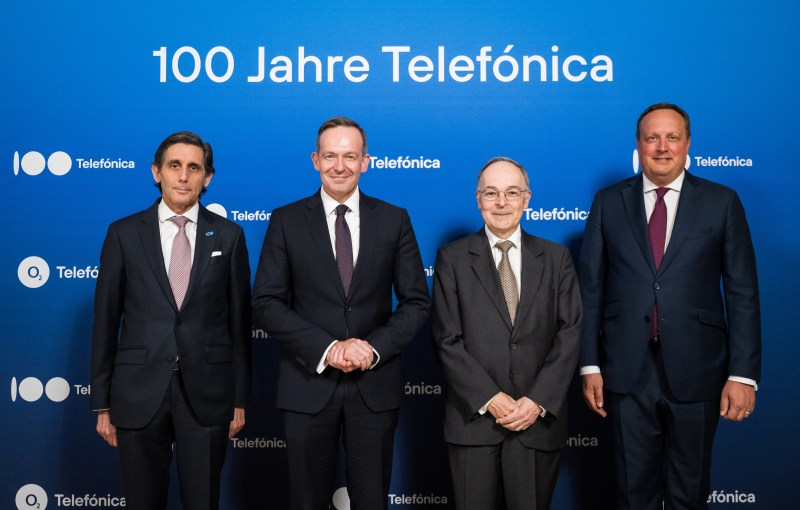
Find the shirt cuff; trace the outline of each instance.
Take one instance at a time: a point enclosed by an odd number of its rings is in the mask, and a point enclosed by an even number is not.
[[[373,348],[372,350],[374,355],[373,358],[373,362],[369,368],[369,369],[373,369],[380,361],[380,356],[378,352]]]
[[[316,370],[316,374],[321,374],[325,369],[328,365],[326,360],[327,354],[332,347],[338,340],[333,340],[329,345],[324,352],[321,359],[318,364]]]
[[[728,380],[745,384],[749,385],[753,387],[755,391],[758,391],[758,385],[755,380],[743,377],[730,375],[728,378]]]
[[[601,373],[600,367],[595,365],[589,365],[580,368],[580,372],[579,373],[581,376],[591,374],[597,374]]]
[[[488,410],[488,406],[489,406],[494,397],[494,395],[487,403],[478,410],[478,414],[480,415],[484,415]]]

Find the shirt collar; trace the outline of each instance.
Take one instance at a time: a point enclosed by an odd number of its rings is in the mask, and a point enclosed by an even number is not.
[[[158,220],[162,223],[177,215],[177,214],[170,209],[165,203],[163,199],[159,202],[158,209]],[[198,220],[199,212],[199,202],[196,202],[189,210],[181,215],[187,218],[192,222],[196,224]]]
[[[339,204],[340,203],[326,193],[324,189],[320,188],[320,193],[326,217],[332,214]],[[344,203],[355,215],[359,215],[360,191],[357,186],[354,192]]]
[[[680,192],[683,184],[686,172],[682,171],[678,177],[672,182],[665,186],[671,190],[678,192]],[[648,179],[643,172],[642,176],[643,180],[643,191],[645,194],[658,188],[658,186]]]
[[[513,242],[516,248],[521,249],[521,227],[518,225],[516,229],[507,239]],[[503,240],[491,232],[487,225],[484,229],[487,236],[491,247],[494,248],[496,243]]]

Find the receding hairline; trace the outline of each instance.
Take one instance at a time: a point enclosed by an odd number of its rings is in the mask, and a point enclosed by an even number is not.
[[[524,180],[526,188],[530,189],[530,183],[528,174],[523,165],[508,157],[500,156],[492,157],[487,163],[485,163],[478,173],[476,186],[479,187],[481,177],[488,168],[494,164],[503,162],[508,163],[516,167],[520,172]]]

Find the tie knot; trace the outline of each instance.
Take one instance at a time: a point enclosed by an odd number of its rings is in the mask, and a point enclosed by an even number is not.
[[[190,221],[188,217],[182,216],[174,216],[168,219],[171,221],[175,224],[180,228],[184,228],[186,224]]]
[[[341,204],[336,207],[335,211],[337,216],[344,216],[348,210],[348,208],[345,204]]]
[[[503,241],[499,241],[494,245],[504,253],[508,253],[508,252],[511,248],[515,246],[513,242],[509,240],[505,240]]]
[[[666,193],[670,190],[670,188],[664,187],[660,187],[655,190],[655,191],[658,197],[659,198],[663,198]]]

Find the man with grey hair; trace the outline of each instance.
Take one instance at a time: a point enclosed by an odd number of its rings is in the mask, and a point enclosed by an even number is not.
[[[541,510],[550,508],[562,451],[567,439],[566,394],[577,363],[581,317],[580,292],[570,254],[566,248],[524,232],[520,226],[523,210],[527,207],[531,193],[527,174],[521,164],[500,156],[489,161],[479,172],[476,200],[486,225],[477,232],[440,248],[435,267],[433,298],[434,309],[433,338],[448,384],[444,424],[454,490],[455,505],[458,510],[478,509]]]

